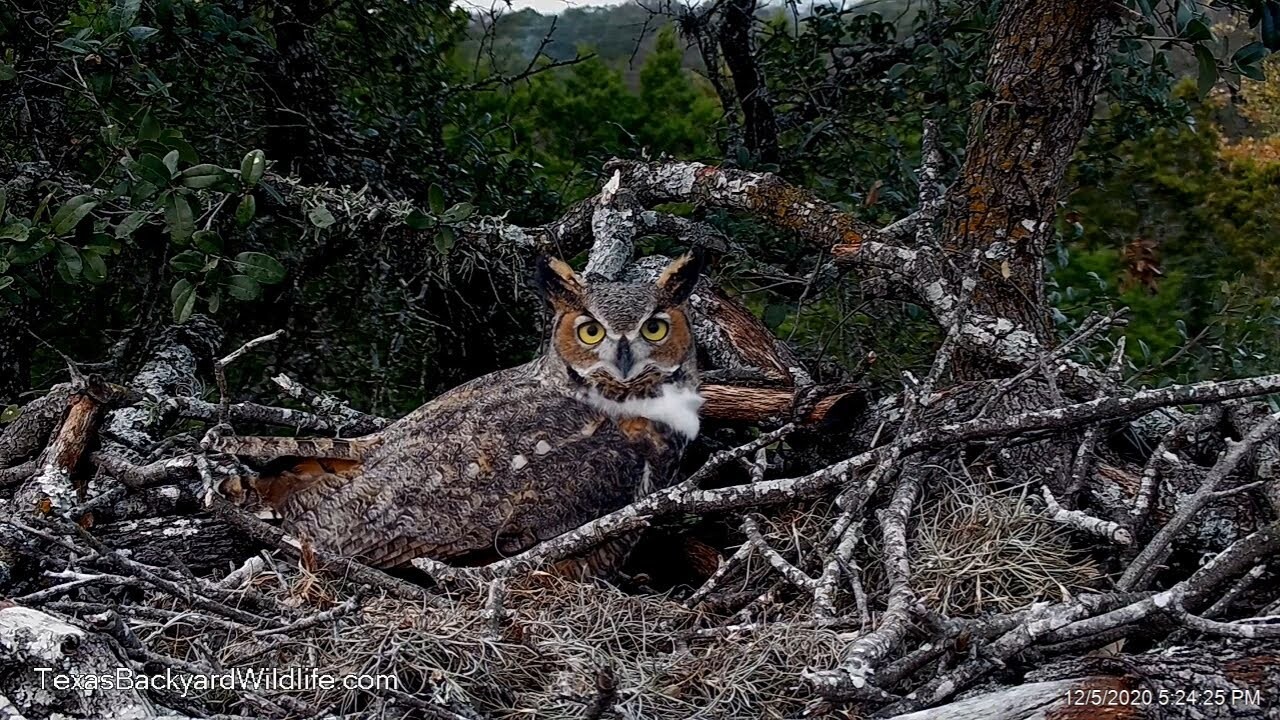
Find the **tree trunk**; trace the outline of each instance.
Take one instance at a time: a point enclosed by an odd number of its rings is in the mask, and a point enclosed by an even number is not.
[[[752,28],[756,6],[756,0],[732,0],[726,5],[718,30],[719,42],[725,62],[731,73],[736,94],[743,113],[744,145],[760,163],[777,163],[779,159],[777,123],[754,46]]]
[[[971,307],[974,312],[1007,318],[1035,332],[1042,343],[1051,344],[1052,334],[1044,297],[1043,257],[1054,232],[1056,206],[1063,177],[1092,113],[1096,93],[1104,75],[1119,4],[1068,0],[1009,0],[993,31],[993,44],[986,79],[990,94],[973,105],[964,166],[950,195],[943,239],[962,269],[975,250],[982,252],[980,272]],[[976,357],[958,357],[957,372],[967,378],[988,377],[996,368]]]

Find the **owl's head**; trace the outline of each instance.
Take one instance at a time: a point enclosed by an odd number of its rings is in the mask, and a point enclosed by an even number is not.
[[[696,363],[694,341],[686,304],[696,285],[702,267],[701,254],[689,254],[674,260],[653,281],[611,282],[578,276],[564,261],[545,257],[538,263],[537,282],[554,311],[548,353],[563,364],[570,383],[614,401],[654,397],[670,384],[689,385],[696,384]]]

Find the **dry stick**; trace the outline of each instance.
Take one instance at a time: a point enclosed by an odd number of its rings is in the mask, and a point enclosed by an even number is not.
[[[1063,509],[1047,486],[1042,486],[1042,492],[1047,508],[1049,518],[1053,521],[1108,540],[1121,545],[1128,545],[1132,543],[1133,539],[1130,531],[1117,523],[1088,515],[1081,511]]]
[[[1117,584],[1117,589],[1123,591],[1145,588],[1149,584],[1161,562],[1168,556],[1175,538],[1194,518],[1196,514],[1215,499],[1215,492],[1220,485],[1250,453],[1257,444],[1267,440],[1280,429],[1280,412],[1265,417],[1238,443],[1227,440],[1229,448],[1212,468],[1194,494],[1182,500],[1173,518],[1157,533],[1126,570]]]
[[[136,586],[140,584],[136,579],[118,575],[101,573],[91,575],[82,573],[66,572],[54,573],[46,572],[46,576],[58,579],[73,578],[69,581],[18,597],[11,600],[15,604],[31,607],[43,604],[81,587],[102,583],[109,583],[115,586]]]
[[[280,634],[289,634],[329,622],[358,610],[364,595],[368,592],[368,586],[362,586],[350,597],[341,604],[323,612],[316,613],[280,627],[254,631],[254,635],[261,637]]]
[[[729,635],[741,635],[781,629],[789,631],[798,630],[819,630],[849,628],[856,624],[855,620],[848,618],[833,618],[819,620],[739,623],[685,631],[679,635],[678,639],[685,642],[696,639],[719,638]]]
[[[881,460],[887,452],[886,446],[865,452],[803,476],[711,489],[699,489],[686,482],[651,494],[641,500],[506,559],[473,570],[477,575],[490,577],[517,569],[533,569],[549,562],[575,555],[621,534],[644,528],[656,517],[682,513],[698,513],[772,505],[818,495],[845,481],[852,473]],[[1242,380],[1214,381],[1142,391],[1127,397],[1111,397],[1003,418],[980,418],[914,432],[903,441],[903,454],[950,446],[958,443],[1016,435],[1039,430],[1072,428],[1098,421],[1131,417],[1162,407],[1185,404],[1204,404],[1280,392],[1280,374]]]
[[[830,619],[836,616],[835,600],[837,587],[842,574],[849,578],[860,618],[864,629],[871,622],[860,574],[860,569],[852,558],[857,546],[862,538],[863,524],[861,520],[856,520],[843,527],[840,533],[838,542],[829,560],[825,565],[813,593],[814,599],[814,614],[817,619]],[[889,467],[888,463],[880,463],[876,468]],[[845,513],[852,519],[852,513]]]
[[[819,693],[825,695],[849,688],[861,689],[867,686],[879,662],[900,645],[907,634],[914,596],[910,581],[906,523],[919,492],[920,485],[916,462],[909,461],[899,474],[899,481],[889,505],[877,515],[881,529],[885,569],[889,585],[886,607],[877,629],[858,638],[845,652],[839,667],[834,670],[805,673],[805,677]]]
[[[753,551],[753,547],[751,543],[745,541],[729,559],[721,563],[715,572],[691,595],[684,602],[685,607],[691,608],[695,607],[719,587],[726,576],[745,561]]]
[[[1095,424],[1088,427],[1072,461],[1066,495],[1068,503],[1074,503],[1076,494],[1084,487],[1091,468],[1090,458],[1102,433],[1102,424]],[[1117,342],[1105,376],[1118,385],[1121,376],[1126,346],[1126,338],[1122,335]],[[1104,384],[1098,388],[1095,399],[1103,397],[1108,390]]]
[[[230,403],[224,407],[197,398],[183,397],[174,397],[166,400],[164,408],[183,418],[211,422],[251,423],[275,425],[313,432],[341,434],[350,425],[340,416],[325,416],[303,410],[263,405],[251,402]]]
[[[1034,363],[1017,374],[999,383],[989,399],[985,401],[978,415],[985,416],[998,401],[1002,399],[1017,386],[1037,373],[1042,372],[1045,365],[1055,362],[1095,336],[1117,324],[1121,319],[1124,312],[1120,311],[1103,316],[1095,314],[1086,319],[1076,331],[1059,346],[1040,358],[1039,362]]]
[[[96,555],[95,559],[128,573],[167,594],[200,608],[254,627],[261,627],[274,623],[270,619],[230,606],[201,594],[198,590],[180,585],[157,574],[161,570],[130,559],[107,547],[79,526],[66,520],[59,520],[69,532],[69,536],[61,539],[60,545],[79,555]],[[7,520],[6,524],[43,539],[49,539],[51,535],[13,520]],[[83,548],[75,545],[70,537],[77,537],[87,545],[92,552],[85,552]],[[125,576],[130,582],[124,584],[133,584],[134,580]]]
[[[922,155],[920,172],[919,205],[916,215],[921,220],[915,231],[916,246],[926,247],[935,245],[937,241],[935,223],[945,205],[945,188],[941,181],[944,159],[939,143],[937,121],[930,119],[924,121],[922,131]]]
[[[244,625],[217,617],[203,614],[190,610],[178,611],[131,604],[112,604],[65,600],[57,600],[47,603],[44,607],[49,610],[70,614],[96,614],[114,610],[129,616],[147,620],[170,623],[189,620],[195,623],[216,627],[226,631],[240,633],[246,629]]]
[[[1267,563],[1261,563],[1254,567],[1237,581],[1234,585],[1201,614],[1205,618],[1213,618],[1225,614],[1240,596],[1244,594],[1267,570]]]
[[[218,587],[230,590],[237,589],[243,586],[266,568],[266,562],[261,555],[256,555],[246,560],[239,568],[232,571],[216,583]]]
[[[768,456],[766,447],[761,447],[756,451],[754,460],[748,464],[750,482],[754,483],[763,481],[768,468]]]
[[[186,472],[195,471],[197,466],[196,456],[191,454],[182,455],[141,466],[135,465],[127,460],[104,451],[97,451],[90,455],[91,463],[101,468],[126,487],[135,490],[139,490],[154,486],[173,482]]]
[[[883,458],[876,466],[855,495],[847,491],[841,498],[847,501],[823,544],[823,548],[834,542],[835,548],[825,564],[814,591],[814,618],[828,618],[836,616],[835,597],[840,577],[846,568],[852,568],[852,556],[861,537],[861,524],[854,529],[855,519],[862,514],[864,504],[874,493],[880,482],[894,469],[904,451],[906,438],[915,428],[918,412],[928,399],[950,360],[976,283],[969,279],[965,284],[963,297],[955,315],[955,319],[936,356],[930,372],[923,384],[913,389],[909,373],[904,375],[909,380],[904,385],[904,418],[898,432]],[[868,617],[864,596],[860,601],[859,611],[864,617]],[[861,590],[861,578],[855,578],[853,586]]]
[[[1166,610],[1174,613],[1178,608],[1197,607],[1210,597],[1223,582],[1280,550],[1280,521],[1261,529],[1233,543],[1190,576],[1167,590],[1143,597],[1136,601],[1099,615],[1092,616],[1055,629],[1053,633],[1054,643],[1088,637],[1122,626],[1138,623],[1157,611]]]
[[[732,449],[719,451],[711,455],[703,465],[686,479],[685,483],[697,487],[717,470],[727,464],[739,460],[762,450],[791,434],[798,426],[794,423],[787,423],[773,431],[763,434],[740,446]]]
[[[1032,607],[1025,620],[984,648],[979,655],[961,664],[950,672],[937,676],[912,693],[912,698],[878,711],[878,715],[891,716],[938,704],[1003,664],[1010,658],[1026,649],[1052,631],[1094,613],[1098,604],[1106,601],[1106,596],[1091,595],[1079,598],[1073,602],[1054,605],[1038,604]]]
[[[879,627],[857,639],[845,652],[839,667],[833,671],[806,674],[810,682],[820,685],[852,683],[856,688],[863,688],[875,664],[902,643],[905,637],[914,593],[910,585],[910,568],[907,549],[906,523],[919,491],[919,480],[915,472],[916,463],[908,460],[907,467],[898,473],[898,483],[887,510],[879,514],[886,575],[890,583],[889,593]],[[976,286],[976,280],[968,277],[962,284],[963,295],[954,315],[954,320],[936,355],[929,374],[918,387],[907,386],[904,397],[905,411],[901,428],[885,457],[872,473],[858,501],[845,508],[844,516],[862,512],[861,507],[874,491],[873,481],[878,485],[879,477],[897,470],[896,466],[903,453],[907,434],[914,430],[921,407],[927,402],[950,362]],[[857,539],[861,534],[859,525],[857,533],[846,529],[825,567],[819,584],[814,593],[815,617],[834,616],[834,587],[844,567],[850,564]],[[869,616],[862,598],[859,609],[864,618]]]
[[[345,423],[341,430],[348,430],[358,435],[374,432],[383,428],[392,423],[390,419],[364,413],[354,409],[344,401],[333,396],[315,391],[302,385],[283,373],[271,378],[285,395],[309,405],[322,416],[338,418]]]
[[[879,674],[878,680],[881,687],[890,689],[928,664],[941,657],[952,649],[954,640],[962,634],[978,640],[990,640],[1010,631],[1030,617],[1033,609],[1029,608],[1008,613],[974,619],[947,619],[937,622],[938,632],[932,639],[907,655],[887,665]]]
[[[0,468],[0,488],[6,487],[25,482],[36,473],[40,466],[39,458],[28,461],[19,465],[8,468]]]
[[[500,639],[502,635],[502,624],[505,618],[504,603],[507,590],[506,584],[507,579],[504,575],[492,579],[488,584],[487,598],[483,615],[488,623],[488,633],[492,639]]]
[[[276,618],[269,618],[242,610],[206,596],[206,592],[212,590],[214,586],[207,584],[193,588],[160,576],[164,569],[150,566],[126,557],[117,551],[106,546],[78,525],[69,524],[79,538],[97,552],[100,558],[108,564],[129,572],[169,595],[194,606],[255,627],[261,627],[280,624]]]
[[[1192,614],[1178,608],[1174,615],[1177,622],[1193,630],[1209,634],[1248,639],[1269,639],[1280,638],[1280,624],[1254,625],[1244,621],[1230,622],[1216,621]]]
[[[74,505],[77,492],[72,476],[95,432],[102,413],[103,405],[82,377],[75,381],[81,387],[70,395],[66,415],[54,436],[42,455],[37,471],[19,493],[19,501],[48,502],[51,508],[63,511]]]
[[[1201,432],[1221,421],[1224,409],[1218,406],[1211,406],[1175,425],[1162,439],[1153,452],[1144,468],[1139,488],[1135,496],[1131,513],[1130,525],[1140,531],[1150,511],[1162,463],[1177,464],[1183,462],[1175,453],[1189,442]]]
[[[761,533],[757,520],[749,515],[743,518],[742,529],[747,538],[747,542],[786,580],[802,592],[813,592],[817,582],[783,558],[779,553],[770,546]]]
[[[228,386],[225,372],[225,368],[251,350],[261,345],[275,340],[283,335],[285,330],[281,329],[269,334],[253,339],[247,342],[238,349],[218,360],[214,364],[215,377],[220,394],[219,407],[219,423],[225,423],[229,422],[229,407],[230,403]]]

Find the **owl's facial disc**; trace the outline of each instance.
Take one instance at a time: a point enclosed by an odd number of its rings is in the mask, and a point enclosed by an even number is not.
[[[671,385],[696,385],[696,365],[693,332],[686,305],[697,284],[702,259],[696,253],[673,260],[654,281],[607,281],[596,278],[585,280],[560,260],[543,258],[538,265],[537,281],[555,314],[551,340],[551,355],[567,370],[570,381],[579,387],[589,389],[612,401],[654,398]]]
[[[585,312],[573,320],[574,335],[585,354],[586,363],[573,363],[577,372],[584,377],[600,382],[629,384],[644,379],[644,385],[675,371],[680,363],[664,363],[655,349],[665,343],[670,334],[671,314],[658,311],[625,332],[618,332],[606,321],[599,321]]]

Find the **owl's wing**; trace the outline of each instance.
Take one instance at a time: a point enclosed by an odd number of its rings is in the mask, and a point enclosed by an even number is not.
[[[418,416],[415,428],[403,428],[364,458],[359,475],[339,482],[319,483],[291,498],[284,508],[286,524],[325,548],[381,566],[398,565],[420,555],[442,560],[475,561],[513,553],[577,527],[634,500],[649,471],[646,453],[596,410],[536,382],[507,378],[460,404]]]
[[[352,439],[305,437],[225,435],[214,439],[210,451],[231,455],[249,464],[255,471],[250,474],[229,476],[222,479],[217,489],[227,499],[250,510],[273,515],[298,495],[309,494],[300,501],[307,502],[330,493],[363,471],[363,462],[372,450],[389,441],[401,442],[403,438],[439,425],[448,425],[454,411],[466,408],[475,402],[480,391],[491,385],[514,386],[530,376],[534,368],[531,364],[504,370],[467,382],[444,393],[404,418],[379,432]]]

